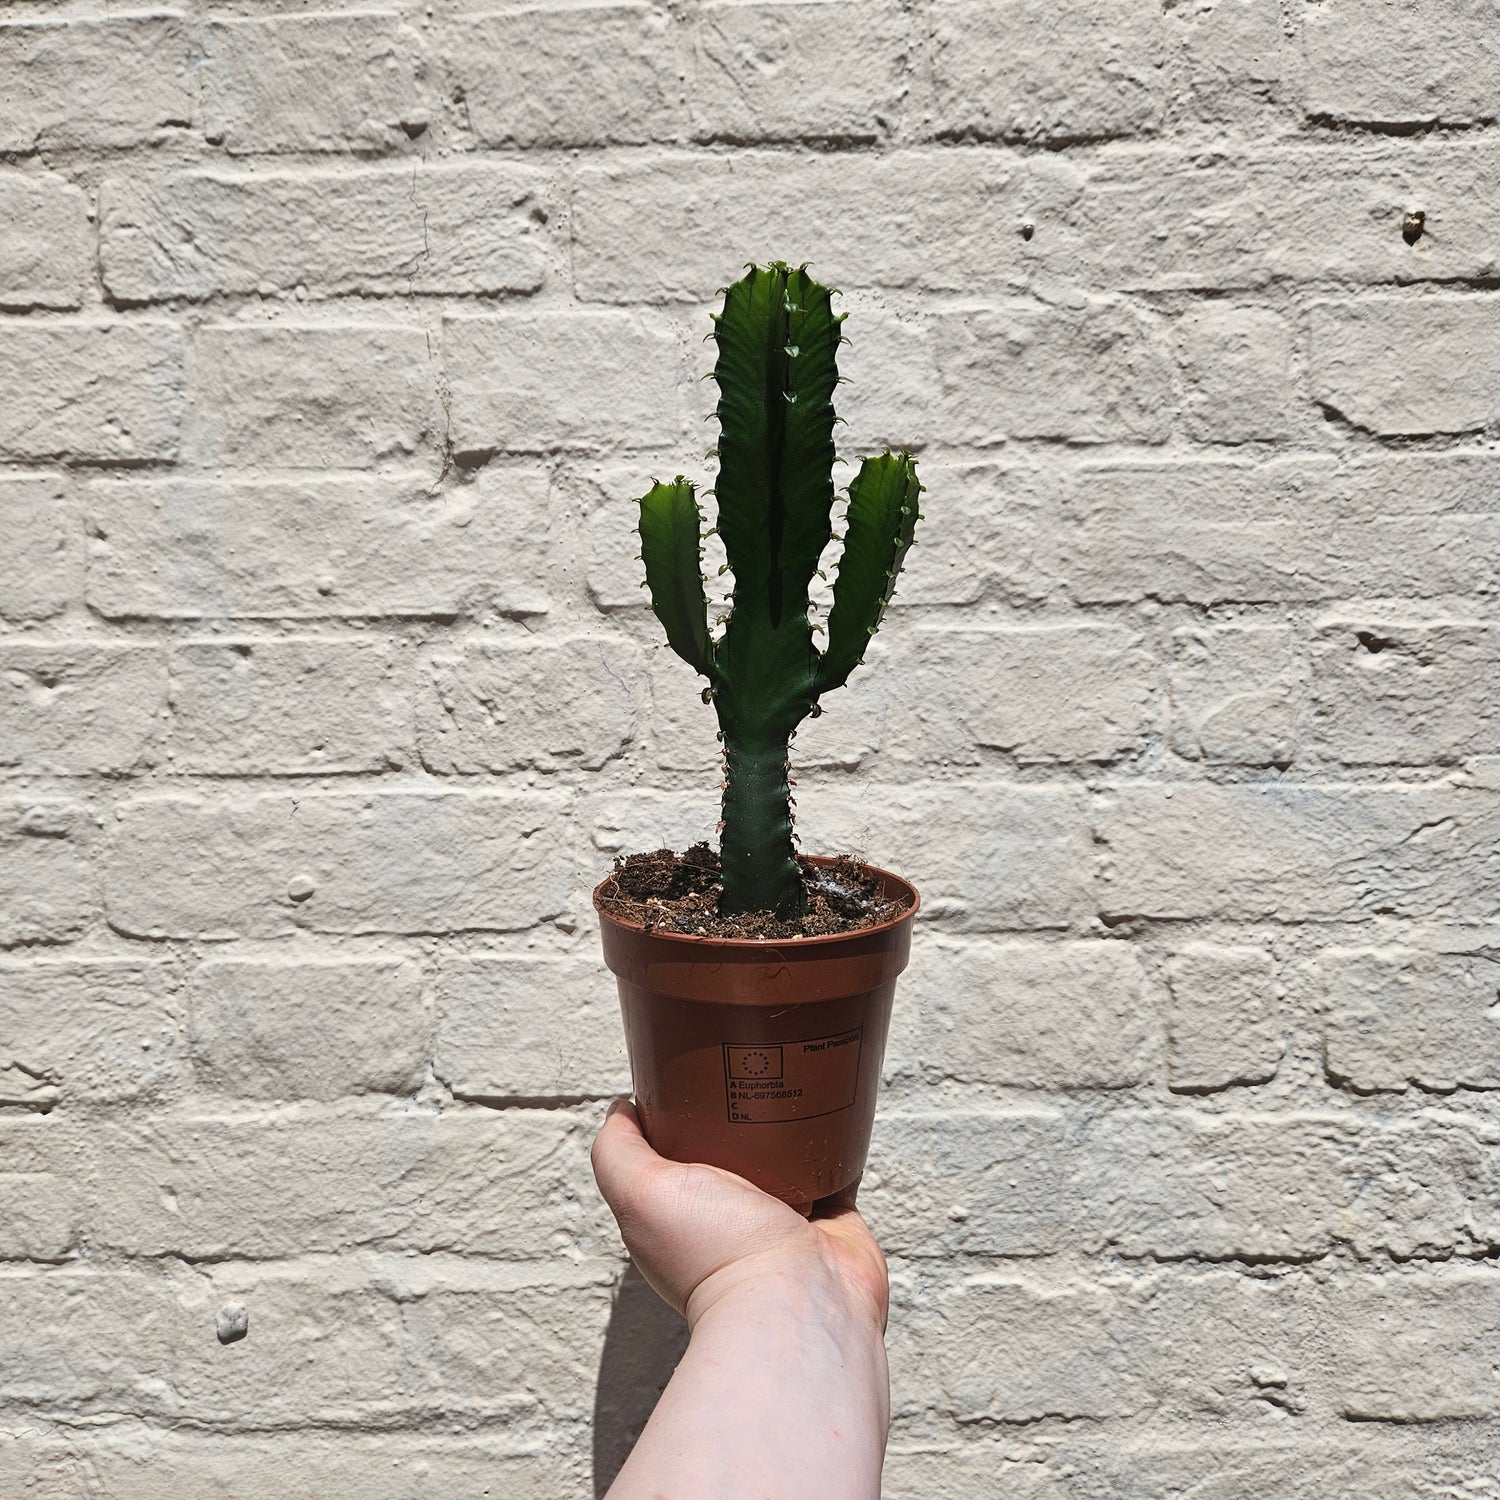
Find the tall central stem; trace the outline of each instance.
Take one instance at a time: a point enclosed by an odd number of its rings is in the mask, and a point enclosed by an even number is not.
[[[720,848],[724,893],[720,906],[726,915],[767,910],[782,918],[801,916],[807,905],[795,857],[789,805],[788,759],[789,736],[766,735],[725,739],[726,774],[723,801],[723,823]]]

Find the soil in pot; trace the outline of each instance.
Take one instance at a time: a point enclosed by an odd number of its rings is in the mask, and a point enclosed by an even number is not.
[[[611,877],[601,887],[600,909],[621,920],[654,931],[721,938],[783,938],[821,936],[856,931],[890,921],[902,913],[904,902],[888,898],[880,872],[848,856],[822,861],[798,855],[810,910],[801,917],[785,921],[765,912],[723,916],[716,910],[722,887],[718,854],[704,841],[681,853],[666,849],[618,857]]]

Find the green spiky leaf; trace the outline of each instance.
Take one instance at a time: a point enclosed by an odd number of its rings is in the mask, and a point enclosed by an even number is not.
[[[860,660],[893,592],[904,558],[913,542],[920,490],[915,462],[909,453],[889,453],[865,459],[850,486],[846,532],[827,625],[828,643],[816,673],[816,689],[820,694],[842,685]]]
[[[669,483],[657,483],[640,501],[640,531],[647,584],[652,594],[652,608],[664,627],[671,648],[698,672],[714,680],[715,671],[699,552],[702,516],[692,484],[680,476]]]

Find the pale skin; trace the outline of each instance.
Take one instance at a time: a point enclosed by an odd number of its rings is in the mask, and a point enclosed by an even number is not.
[[[636,1266],[661,1297],[688,1320],[689,1347],[605,1500],[877,1500],[891,1406],[884,1339],[890,1293],[885,1257],[852,1201],[809,1220],[733,1173],[709,1166],[676,1163],[660,1157],[644,1139],[634,1106],[624,1100],[614,1102],[591,1150],[595,1176]]]

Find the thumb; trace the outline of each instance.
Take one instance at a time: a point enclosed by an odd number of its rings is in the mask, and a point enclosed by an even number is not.
[[[591,1164],[601,1193],[618,1220],[645,1180],[661,1167],[662,1159],[644,1138],[635,1106],[627,1097],[610,1103],[604,1122],[591,1147]]]

